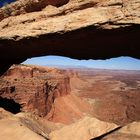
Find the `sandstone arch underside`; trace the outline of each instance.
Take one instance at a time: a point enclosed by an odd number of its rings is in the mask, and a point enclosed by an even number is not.
[[[129,56],[140,59],[140,0],[69,0],[71,1],[65,0],[60,1],[54,0],[51,4],[49,0],[45,3],[39,3],[39,5],[36,1],[26,0],[18,0],[16,2],[1,8],[0,11],[0,63],[1,75],[12,63],[20,63],[28,58],[37,56],[50,55],[58,55],[65,56],[73,58],[82,59],[105,59],[120,56]]]

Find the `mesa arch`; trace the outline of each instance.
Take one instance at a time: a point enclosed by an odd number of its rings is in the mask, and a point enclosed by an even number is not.
[[[30,6],[30,2],[34,3],[34,1],[26,0],[19,0],[14,3],[0,9],[0,67],[1,74],[11,65],[15,63],[20,63],[29,58],[37,56],[50,55],[57,55],[80,59],[105,59],[120,56],[129,56],[140,59],[140,38],[139,40],[140,32],[140,0],[73,0],[61,0],[59,5],[58,0],[51,0],[57,3],[49,3],[49,0],[48,1],[45,6],[39,3],[31,4]],[[17,6],[19,2],[25,3],[24,4],[25,9]]]

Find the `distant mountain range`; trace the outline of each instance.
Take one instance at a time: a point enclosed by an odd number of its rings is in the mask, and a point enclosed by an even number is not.
[[[43,65],[49,67],[64,68],[87,68],[89,67],[78,65],[77,66],[71,65]]]
[[[89,70],[94,71],[92,70],[97,71],[117,71],[130,72],[136,72],[140,73],[140,70],[133,70],[119,69],[109,69],[105,68],[107,69],[101,68],[93,68],[95,67],[91,68],[93,67],[88,67],[79,65],[75,66],[76,65],[72,66],[74,65],[43,65],[47,67],[52,67],[64,69],[78,69],[83,70],[87,70],[91,71]]]

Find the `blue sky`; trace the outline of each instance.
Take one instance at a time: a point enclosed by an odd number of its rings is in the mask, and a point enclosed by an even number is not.
[[[0,7],[7,3],[10,3],[16,0],[0,0]]]
[[[48,66],[54,65],[67,66],[82,66],[91,68],[95,68],[112,69],[118,69],[135,70],[140,70],[140,60],[129,57],[121,57],[115,58],[104,60],[81,60],[73,59],[65,57],[55,56],[46,56],[42,57],[38,57],[29,59],[22,63],[27,64],[39,65]]]

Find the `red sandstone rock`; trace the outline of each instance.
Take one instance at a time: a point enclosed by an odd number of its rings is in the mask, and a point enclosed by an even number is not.
[[[55,98],[69,94],[70,92],[69,77],[65,75],[60,74],[58,70],[51,68],[46,68],[40,67],[42,68],[31,66],[23,66],[19,65],[21,66],[14,66],[10,68],[2,79],[0,85],[0,96],[4,98],[13,99],[13,100],[21,105],[21,111],[29,112],[33,112],[38,115],[43,117],[47,115],[47,113],[51,110],[53,102],[54,102]]]
[[[89,103],[82,98],[78,97],[71,93],[70,81],[70,77],[77,77],[77,75],[73,72],[72,71],[60,70],[52,68],[41,67],[33,66],[28,66],[21,65],[17,66],[13,66],[8,70],[3,78],[2,77],[3,82],[0,83],[1,87],[0,90],[1,95],[0,96],[3,98],[13,99],[13,100],[21,105],[21,111],[30,112],[31,112],[50,121],[57,122],[66,123],[64,124],[69,124],[84,116],[87,114],[91,113],[91,108]]]
[[[140,108],[139,104],[140,100],[139,95],[139,83],[140,79],[139,72],[115,71],[87,70],[62,70],[54,68],[50,68],[33,66],[20,65],[18,66],[14,66],[9,69],[5,75],[6,76],[1,77],[0,88],[0,97],[10,99],[12,99],[21,106],[21,111],[27,112],[31,112],[41,117],[45,120],[67,124],[70,124],[83,117],[83,116],[90,115],[96,117],[101,120],[115,123],[123,125],[129,122],[136,121],[140,120],[139,113],[140,115]]]

